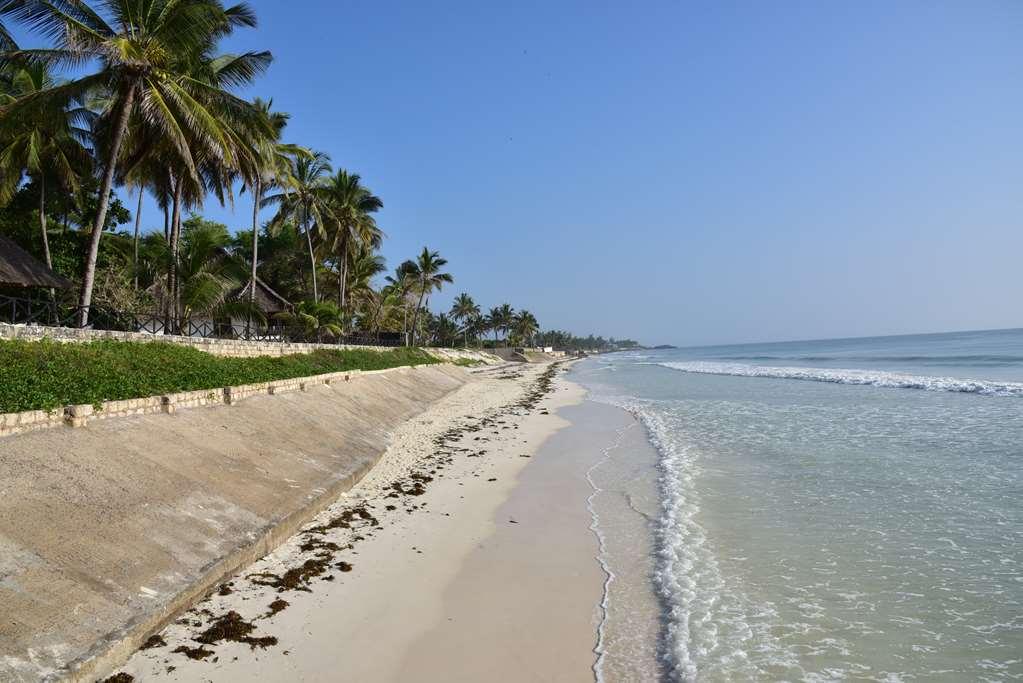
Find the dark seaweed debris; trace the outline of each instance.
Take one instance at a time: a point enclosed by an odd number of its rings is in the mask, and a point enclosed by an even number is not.
[[[134,681],[134,677],[129,674],[122,672],[120,672],[109,677],[103,680],[102,683],[131,683]]]
[[[282,599],[278,598],[269,604],[269,612],[263,618],[268,618],[273,616],[290,606],[290,603]]]
[[[142,650],[146,650],[158,647],[165,647],[167,644],[160,634],[154,634],[148,638],[145,642],[139,649]]]
[[[214,654],[214,650],[209,650],[202,646],[196,648],[192,648],[182,645],[171,652],[183,654],[189,658],[195,660],[204,660],[208,657]]]
[[[246,622],[236,611],[230,611],[215,620],[204,632],[193,639],[205,645],[211,645],[224,641],[230,641],[248,644],[253,650],[257,647],[264,648],[278,644],[278,640],[275,636],[254,637],[250,635],[256,628],[251,622]]]

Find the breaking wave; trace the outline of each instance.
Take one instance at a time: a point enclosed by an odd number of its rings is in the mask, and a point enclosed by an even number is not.
[[[974,394],[998,397],[1023,397],[1023,383],[965,379],[936,376],[922,376],[875,370],[761,366],[745,364],[696,361],[692,362],[662,362],[661,366],[688,373],[801,380],[842,384]]]

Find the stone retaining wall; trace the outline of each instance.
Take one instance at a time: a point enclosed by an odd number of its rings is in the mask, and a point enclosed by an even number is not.
[[[372,371],[347,371],[253,384],[175,393],[171,394],[115,401],[105,401],[97,408],[89,404],[66,406],[63,410],[45,411],[37,410],[18,413],[0,414],[0,437],[31,431],[62,426],[77,428],[85,427],[91,421],[122,417],[160,413],[172,414],[181,409],[225,404],[234,405],[243,400],[258,395],[276,395],[296,391],[306,391],[315,386],[349,382],[353,376],[364,374],[380,374],[413,367],[408,365]]]
[[[217,356],[242,357],[279,356],[310,353],[318,349],[338,350],[351,349],[385,351],[395,348],[382,346],[354,346],[329,344],[231,340],[133,332],[110,331],[31,325],[12,325],[0,323],[0,339],[16,339],[34,341],[45,339],[67,343],[81,343],[104,340],[140,342],[163,342],[189,346]],[[488,353],[471,349],[431,349],[425,350],[441,360],[452,361],[462,359],[468,359],[488,363],[501,362],[498,358]]]

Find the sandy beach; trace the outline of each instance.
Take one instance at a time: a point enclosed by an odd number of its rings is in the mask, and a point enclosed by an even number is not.
[[[593,679],[605,581],[587,500],[594,492],[587,474],[605,454],[591,444],[554,443],[559,431],[570,424],[557,413],[579,406],[584,390],[562,376],[566,365],[516,365],[478,371],[470,382],[394,432],[388,452],[363,481],[272,554],[245,570],[156,636],[120,670],[138,680],[252,680],[479,680],[513,672],[516,680],[573,681]]]

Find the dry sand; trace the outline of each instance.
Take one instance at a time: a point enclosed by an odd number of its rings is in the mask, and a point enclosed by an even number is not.
[[[591,491],[584,475],[601,455],[585,449],[562,451],[539,448],[553,434],[568,423],[554,411],[582,401],[583,389],[555,375],[561,371],[545,364],[489,369],[394,432],[389,450],[367,477],[302,532],[201,603],[153,639],[153,647],[139,651],[122,670],[139,680],[280,681],[504,680],[591,681],[604,575],[595,559],[598,550],[585,500]]]

